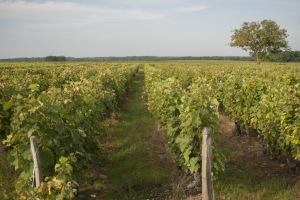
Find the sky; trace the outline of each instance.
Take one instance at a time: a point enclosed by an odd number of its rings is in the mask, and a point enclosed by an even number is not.
[[[287,39],[292,50],[300,50],[300,0],[162,0],[43,0],[0,0],[0,58],[33,57],[44,57],[50,55],[77,57],[130,56],[248,56],[248,52],[229,45],[233,29],[240,29],[243,22],[261,21],[266,19],[275,21],[280,27],[286,29],[289,36]]]

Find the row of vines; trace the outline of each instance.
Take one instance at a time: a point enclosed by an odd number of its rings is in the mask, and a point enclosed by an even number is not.
[[[269,150],[274,154],[284,154],[291,159],[300,161],[300,101],[299,97],[300,91],[300,67],[296,64],[275,64],[265,63],[261,66],[257,66],[250,63],[232,62],[179,62],[177,63],[155,63],[146,67],[146,82],[145,91],[149,99],[148,107],[150,111],[166,131],[168,138],[168,144],[173,153],[174,159],[182,168],[193,173],[201,170],[201,131],[204,126],[212,126],[216,134],[218,127],[218,114],[216,110],[218,106],[237,123],[242,125],[247,129],[252,128],[262,135]],[[222,156],[215,143],[213,147],[214,155],[214,167],[216,172],[223,169]]]
[[[128,84],[138,69],[138,65],[124,64],[71,63],[65,64],[33,63],[13,64],[9,63],[0,66],[0,117],[1,121],[0,130],[1,137],[5,138],[4,143],[11,148],[8,160],[20,174],[15,191],[10,193],[3,191],[0,182],[0,199],[13,199],[17,197],[23,200],[33,196],[45,199],[60,199],[73,197],[73,189],[84,180],[82,172],[88,169],[88,165],[92,162],[92,154],[99,150],[99,146],[104,136],[105,120],[117,107],[118,101],[124,96]],[[30,148],[30,136],[37,136],[43,170],[44,182],[39,190],[32,188],[32,175],[33,163]]]
[[[148,98],[148,108],[150,112],[156,119],[159,123],[159,126],[165,128],[168,139],[168,147],[172,152],[173,159],[184,171],[194,173],[201,173],[201,151],[202,128],[206,126],[211,126],[214,130],[213,135],[219,134],[215,131],[219,124],[219,114],[217,110],[218,103],[217,99],[213,97],[213,91],[210,85],[202,82],[204,81],[200,78],[189,84],[185,84],[186,82],[173,75],[177,73],[172,66],[165,68],[161,66],[157,67],[149,66],[145,66],[145,92]],[[213,144],[213,148],[214,152],[213,157],[213,166],[216,173],[224,170],[224,165],[222,161],[223,156],[214,142]],[[187,74],[180,74],[176,74],[180,77],[188,78]]]

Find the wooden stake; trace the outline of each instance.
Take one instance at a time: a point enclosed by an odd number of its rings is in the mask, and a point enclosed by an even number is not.
[[[35,177],[35,181],[37,189],[38,188],[40,187],[42,182],[43,182],[43,177],[42,172],[41,163],[39,155],[39,151],[37,141],[35,136],[31,136],[30,138],[31,150],[33,158],[34,164],[34,168],[33,166]]]
[[[212,200],[212,180],[211,173],[212,153],[212,133],[213,131],[211,127],[204,127],[203,130],[202,135],[203,133],[202,144],[202,199],[205,200]]]

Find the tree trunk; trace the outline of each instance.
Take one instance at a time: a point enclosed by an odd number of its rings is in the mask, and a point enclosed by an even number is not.
[[[260,59],[258,53],[256,53],[256,60],[258,65],[260,65]]]

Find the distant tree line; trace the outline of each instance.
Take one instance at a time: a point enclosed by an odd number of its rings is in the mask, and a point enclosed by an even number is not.
[[[66,57],[64,56],[47,56],[45,59],[45,61],[50,62],[63,62],[67,61]]]
[[[27,57],[21,58],[23,57],[19,58],[12,58],[4,59],[0,59],[0,62],[45,62],[43,61],[52,62],[62,62],[67,61],[67,58],[64,56],[49,56],[45,57],[33,57],[29,58]]]
[[[173,57],[169,56],[169,57],[146,56],[138,56],[116,57],[89,57],[79,58],[60,56],[48,56],[46,57],[42,57],[22,58],[0,59],[0,62],[41,62],[45,61],[54,62],[62,62],[66,61],[73,62],[77,62],[88,61],[93,62],[102,61],[106,62],[115,61],[160,61],[181,60],[222,60],[245,61],[252,61],[256,60],[247,56],[208,56],[194,57],[190,56],[180,57]],[[276,62],[300,62],[300,51],[285,51],[275,54],[271,54],[267,61]]]
[[[160,61],[179,60],[232,60],[247,61],[251,61],[254,60],[250,57],[230,56],[214,56],[194,57],[190,56],[180,57],[170,57],[172,56],[167,57],[147,56],[128,56],[126,57],[93,57],[77,58],[69,57],[68,56],[67,61],[106,61],[106,62],[113,61]]]
[[[150,56],[138,56],[116,57],[87,57],[79,58],[60,56],[49,56],[45,57],[22,58],[0,59],[0,62],[39,62],[46,61],[53,62],[57,61],[59,62],[68,61],[73,62],[92,61],[90,62],[101,61],[109,62],[112,61],[159,61],[180,60],[227,60],[246,61],[251,61],[255,60],[253,58],[244,56],[245,57],[237,56],[212,56],[194,57],[190,56],[180,57],[174,57],[170,56],[166,57]]]
[[[23,57],[25,58],[14,58],[0,59],[0,62],[41,62],[45,61],[45,57],[35,57],[27,58]]]
[[[275,54],[271,54],[268,60],[272,62],[300,62],[300,51],[283,51]]]

